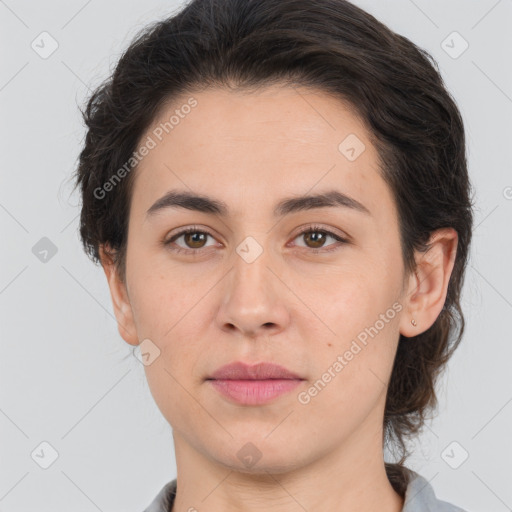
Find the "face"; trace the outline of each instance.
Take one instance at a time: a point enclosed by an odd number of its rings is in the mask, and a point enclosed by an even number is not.
[[[145,340],[148,363],[144,368],[153,397],[178,438],[198,455],[230,469],[253,471],[244,454],[260,461],[254,466],[278,472],[300,467],[340,450],[360,450],[364,446],[382,444],[382,422],[386,392],[403,320],[404,278],[397,212],[391,192],[379,174],[377,154],[362,123],[342,101],[312,90],[273,86],[252,94],[214,89],[191,95],[197,103],[187,109],[188,96],[164,109],[140,141],[152,147],[137,167],[130,212],[126,264],[125,341],[136,344]],[[240,383],[229,397],[219,390],[227,382],[208,380],[219,367],[237,361],[251,365],[265,361],[281,365],[300,378],[275,395],[276,383]],[[216,203],[188,202],[188,209],[169,202],[147,211],[170,191],[206,197]],[[167,134],[161,126],[179,110]],[[327,194],[323,199],[306,201],[306,197]],[[226,210],[212,211],[219,203]]]

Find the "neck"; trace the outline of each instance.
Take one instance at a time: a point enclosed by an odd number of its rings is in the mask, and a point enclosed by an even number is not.
[[[171,512],[185,512],[193,510],[207,510],[211,512],[262,512],[270,510],[274,512],[296,512],[301,509],[308,510],[367,512],[402,512],[404,499],[395,492],[386,475],[382,446],[382,430],[371,435],[362,425],[353,436],[335,449],[306,462],[298,459],[294,461],[294,467],[277,466],[271,462],[264,463],[264,457],[258,462],[258,471],[249,472],[240,465],[223,465],[191,446],[179,432],[173,431],[178,472],[176,498]]]

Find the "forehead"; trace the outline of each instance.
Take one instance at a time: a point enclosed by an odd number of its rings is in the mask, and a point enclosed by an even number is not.
[[[275,206],[269,200],[275,197],[305,194],[335,188],[353,197],[364,204],[372,211],[384,207],[391,197],[379,173],[377,152],[371,143],[364,124],[349,105],[338,99],[316,90],[287,86],[272,86],[256,91],[247,92],[215,88],[182,96],[165,105],[141,139],[141,145],[151,140],[152,148],[139,164],[133,194],[133,207],[145,211],[168,190],[175,188],[185,189],[219,198],[232,207],[234,213],[243,213],[249,199],[252,206],[265,209]]]

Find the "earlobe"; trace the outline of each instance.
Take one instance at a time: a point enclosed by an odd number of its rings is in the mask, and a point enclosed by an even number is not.
[[[410,279],[410,286],[404,301],[406,305],[399,332],[406,337],[413,337],[429,329],[434,323],[441,312],[445,302],[449,283],[455,260],[458,238],[457,232],[452,228],[442,228],[433,233],[429,242],[429,248],[426,252],[418,253],[416,259],[417,265],[416,270]]]
[[[102,245],[99,250],[101,263],[106,276],[110,291],[114,312],[118,326],[118,330],[122,338],[128,343],[132,345],[138,345],[139,343],[134,321],[132,310],[125,284],[120,277],[110,252],[106,251]]]

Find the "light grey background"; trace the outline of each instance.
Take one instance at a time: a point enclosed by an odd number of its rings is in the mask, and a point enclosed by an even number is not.
[[[1,154],[0,220],[2,240],[0,284],[1,338],[0,375],[0,511],[142,511],[162,486],[176,475],[171,430],[157,408],[147,386],[142,366],[118,334],[104,272],[83,255],[78,239],[78,196],[71,196],[70,176],[76,164],[84,132],[77,106],[110,71],[133,36],[141,27],[178,9],[182,2],[157,0],[110,2],[91,0],[30,2],[0,1],[2,64],[0,68]],[[512,97],[512,2],[508,0],[416,0],[360,1],[355,2],[435,56],[445,80],[461,108],[468,135],[469,164],[477,202],[474,242],[463,297],[467,326],[465,337],[439,386],[440,412],[416,444],[416,453],[407,464],[430,480],[438,496],[473,512],[500,512],[512,509],[512,389],[510,365],[512,349],[509,321],[512,313],[511,229],[512,213],[512,173],[510,164]],[[59,43],[56,51],[44,60],[30,45],[45,30]],[[58,248],[56,254],[42,263],[31,250],[45,236]],[[51,454],[44,441],[58,451],[58,459],[46,470],[38,465]],[[457,31],[470,46],[459,58],[452,58],[464,42],[453,33]],[[457,470],[449,466],[459,464],[466,451],[470,456]]]

